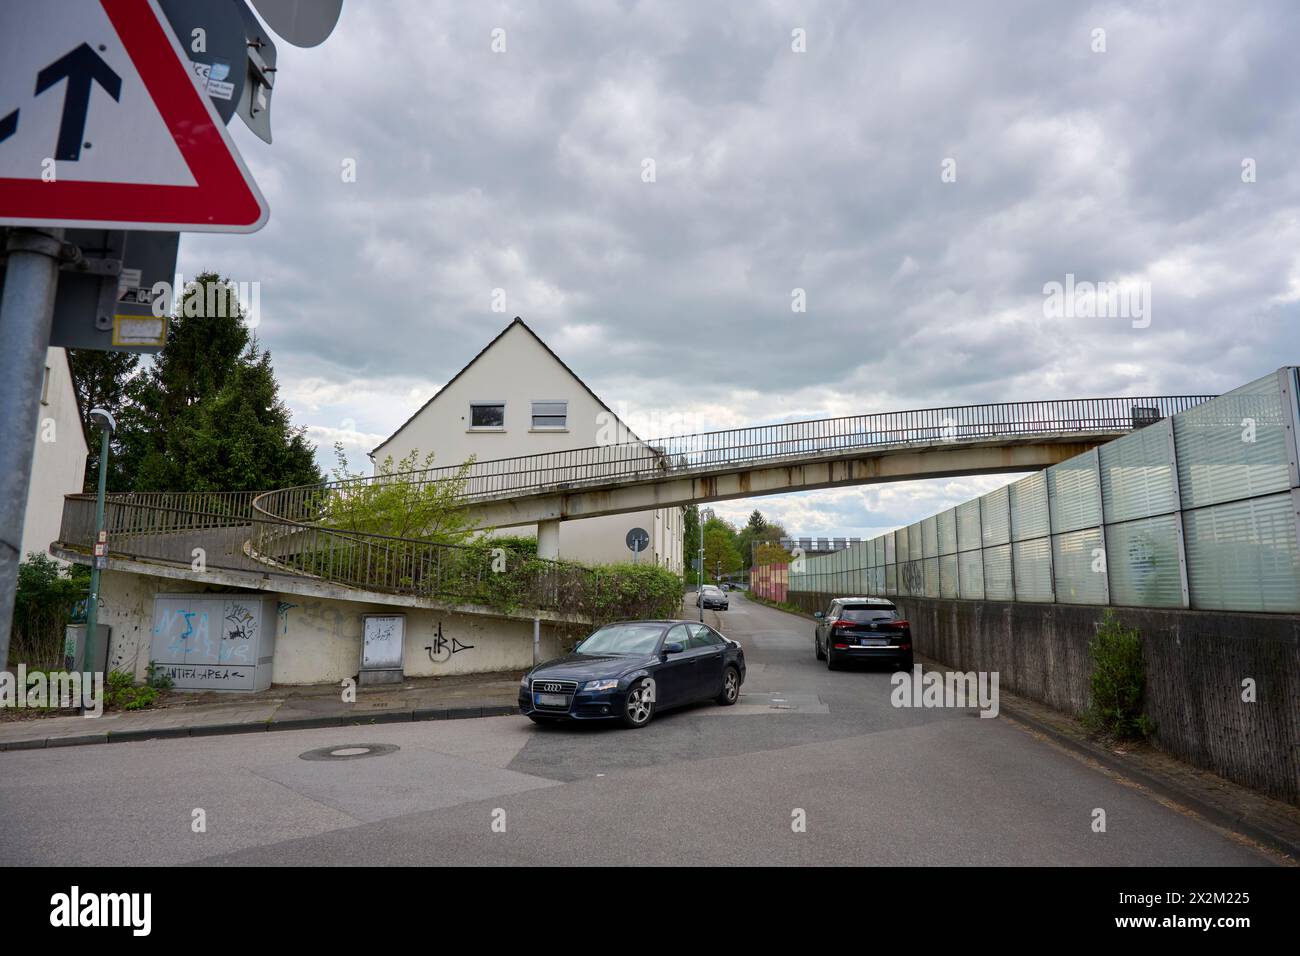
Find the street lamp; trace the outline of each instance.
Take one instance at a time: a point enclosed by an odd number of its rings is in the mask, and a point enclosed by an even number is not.
[[[697,597],[698,595],[699,617],[700,623],[704,623],[703,586],[705,569],[704,562],[704,532],[703,525],[697,521],[697,526],[699,537],[698,582]]]
[[[96,501],[94,546],[92,550],[92,564],[86,618],[86,630],[84,646],[84,661],[89,673],[93,674],[95,669],[94,646],[97,624],[97,609],[101,566],[106,566],[108,551],[104,525],[107,466],[110,453],[110,439],[117,426],[111,413],[102,408],[93,408],[89,414],[90,419],[101,429],[101,442],[98,466],[98,481]]]

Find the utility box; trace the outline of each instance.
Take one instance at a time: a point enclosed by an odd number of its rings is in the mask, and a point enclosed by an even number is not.
[[[84,673],[89,669],[85,666],[85,646],[86,624],[70,624],[65,627],[64,662],[64,669],[71,672]],[[95,665],[89,672],[96,673],[107,673],[107,664],[109,644],[111,637],[111,626],[104,624],[97,624],[93,652]]]
[[[402,682],[404,678],[403,670],[405,614],[366,614],[362,616],[363,625],[362,644],[362,659],[358,682],[361,686]]]
[[[177,690],[260,691],[269,688],[272,678],[277,600],[272,595],[189,593],[185,594],[159,594],[154,602],[151,648],[151,659],[159,664],[159,672],[171,678]]]

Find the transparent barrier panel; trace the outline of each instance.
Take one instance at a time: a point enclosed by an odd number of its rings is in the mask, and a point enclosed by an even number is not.
[[[975,551],[961,552],[958,556],[958,568],[960,592],[960,598],[974,600],[981,600],[985,598],[983,557],[984,551]],[[1007,577],[1009,588],[1009,558],[1008,556]]]
[[[1048,538],[1038,538],[1026,541],[1015,542],[1012,547],[1012,560],[1014,575],[1014,590],[1015,600],[1030,602],[1053,601],[1053,585],[1051,569],[1051,546]]]
[[[1290,492],[1264,498],[1228,503],[1184,513],[1184,533],[1192,608],[1281,612],[1300,612],[1300,564],[1298,558],[1295,500]]]
[[[1178,515],[1169,514],[1106,526],[1107,567],[1111,593],[1111,603],[1118,605],[1157,607],[1183,607],[1183,590],[1178,548]]]
[[[1056,602],[1077,604],[1107,604],[1107,576],[1106,557],[1100,528],[1090,528],[1053,536],[1053,568]]]
[[[983,554],[985,600],[995,600],[1010,601],[1015,599],[1013,572],[1013,544],[984,549]]]
[[[1183,509],[1189,509],[1283,491],[1290,487],[1287,421],[1290,412],[1284,408],[1276,374],[1272,374],[1176,416],[1173,422]]]
[[[1046,470],[1052,532],[1057,534],[1101,525],[1101,500],[1096,451],[1069,459]]]
[[[1049,529],[1046,477],[1042,471],[1012,484],[1009,489],[1013,541],[1017,541],[1046,536]]]
[[[981,506],[982,545],[986,547],[1008,543],[1011,539],[1010,496],[1009,487],[1002,487],[982,497]]]

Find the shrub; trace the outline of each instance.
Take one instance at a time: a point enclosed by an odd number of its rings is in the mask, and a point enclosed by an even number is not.
[[[1136,739],[1150,734],[1154,728],[1149,719],[1142,711],[1145,683],[1145,675],[1140,634],[1136,628],[1125,628],[1108,609],[1088,646],[1094,667],[1090,679],[1091,703],[1084,717],[1085,724],[1098,733],[1118,739]]]
[[[120,708],[128,711],[137,710],[152,706],[156,703],[160,695],[159,690],[150,685],[135,686],[132,675],[116,670],[110,672],[107,676],[104,698],[105,709],[113,709]]]
[[[64,628],[74,620],[74,607],[85,598],[88,585],[89,569],[79,565],[63,567],[46,555],[32,552],[19,566],[12,625],[11,662],[23,662],[34,668],[62,668],[64,664]]]
[[[148,664],[146,670],[146,685],[159,691],[166,691],[172,689],[174,682],[171,676],[164,672],[163,668],[155,661],[151,660]]]

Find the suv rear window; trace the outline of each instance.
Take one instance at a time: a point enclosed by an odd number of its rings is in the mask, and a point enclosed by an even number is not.
[[[843,608],[840,613],[838,619],[853,622],[891,621],[899,619],[896,607],[889,605],[851,605]]]

